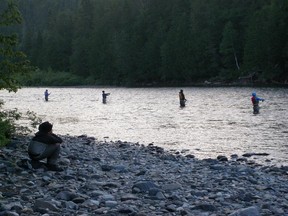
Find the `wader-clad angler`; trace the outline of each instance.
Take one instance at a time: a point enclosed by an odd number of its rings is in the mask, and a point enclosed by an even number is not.
[[[47,89],[46,89],[44,93],[45,101],[48,101],[48,98],[51,93],[49,93]]]
[[[107,98],[107,96],[111,94],[109,93],[105,93],[105,91],[102,91],[102,101],[105,105]]]
[[[181,89],[179,93],[180,107],[185,107],[185,105],[186,101],[185,96],[182,89]]]
[[[264,99],[260,98],[257,97],[255,92],[253,92],[252,95],[251,99],[253,106],[253,114],[259,114],[260,107],[259,106],[259,101],[262,101],[263,103]]]

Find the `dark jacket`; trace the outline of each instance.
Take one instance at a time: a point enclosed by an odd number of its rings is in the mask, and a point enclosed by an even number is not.
[[[61,143],[64,141],[61,138],[56,135],[52,133],[52,134],[41,132],[40,131],[35,134],[35,137],[32,138],[33,141],[36,141],[41,142],[47,144],[52,144]]]
[[[183,92],[179,92],[179,99],[181,100],[185,100],[185,97]]]

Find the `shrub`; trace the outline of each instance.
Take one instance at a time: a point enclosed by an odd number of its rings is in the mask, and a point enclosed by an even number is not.
[[[0,147],[4,145],[8,144],[9,140],[9,138],[11,137],[11,133],[13,130],[13,126],[8,122],[10,121],[7,121],[0,119]]]
[[[25,114],[20,112],[16,109],[10,110],[4,110],[3,108],[4,102],[0,100],[0,146],[4,146],[4,145],[8,144],[11,138],[14,134],[20,134],[24,135],[30,133],[31,131],[30,127],[34,128],[41,122],[40,118],[36,116],[36,113],[29,111],[28,110]]]

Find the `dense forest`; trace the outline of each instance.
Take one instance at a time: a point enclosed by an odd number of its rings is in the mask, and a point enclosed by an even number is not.
[[[50,80],[54,85],[61,84],[65,85],[82,83],[95,84],[126,85],[157,85],[186,84],[216,82],[227,83],[236,82],[241,77],[247,77],[255,82],[270,83],[288,83],[288,0],[135,0],[24,0],[18,4],[24,20],[21,26],[16,29],[19,34],[20,48],[29,58],[32,64],[38,68],[26,84],[32,85],[47,84],[44,80]]]

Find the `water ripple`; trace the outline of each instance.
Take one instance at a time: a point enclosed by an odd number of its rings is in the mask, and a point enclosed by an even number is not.
[[[5,91],[0,91],[0,97],[6,101],[5,107],[10,108],[16,107],[21,111],[32,110],[45,120],[53,122],[54,126],[54,132],[61,134],[80,135],[85,134],[94,136],[100,140],[106,139],[138,142],[146,144],[152,143],[170,149],[189,149],[190,153],[202,158],[207,157],[215,157],[219,154],[229,155],[236,154],[241,155],[248,152],[269,153],[268,157],[258,157],[256,162],[263,162],[267,159],[279,164],[288,165],[287,153],[288,127],[287,111],[288,107],[288,90],[275,88],[234,88],[183,88],[185,95],[188,100],[187,105],[184,109],[180,109],[178,98],[179,88],[107,88],[103,90],[111,93],[106,104],[102,104],[101,93],[103,89],[97,88],[48,88],[51,93],[49,102],[44,101],[43,94],[46,88],[24,88],[15,93],[9,94]],[[260,96],[266,99],[261,105],[260,115],[253,115],[251,106],[250,95],[252,91],[256,91]]]

